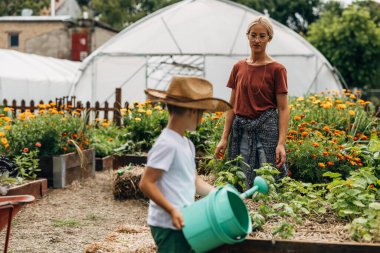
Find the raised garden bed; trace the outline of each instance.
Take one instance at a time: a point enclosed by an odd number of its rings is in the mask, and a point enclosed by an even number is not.
[[[95,165],[96,171],[100,171],[113,169],[113,163],[114,159],[112,155],[104,157],[101,158],[99,157],[96,157],[96,167]]]
[[[215,253],[283,253],[287,252],[298,253],[318,253],[323,252],[346,253],[376,253],[380,252],[380,244],[356,243],[323,242],[313,241],[280,240],[247,239],[247,240],[241,243],[233,245],[225,245],[216,249],[210,252]]]
[[[39,179],[19,185],[14,186],[9,189],[6,195],[6,196],[23,195],[33,195],[36,199],[41,198],[46,195],[47,189],[47,179]]]
[[[90,149],[86,150],[83,150],[83,161],[77,153],[70,153],[62,155],[49,157],[44,157],[40,158],[40,164],[41,172],[37,173],[39,177],[47,178],[49,187],[62,188],[70,184],[75,180],[81,180],[86,178],[95,176],[95,153],[94,149]]]
[[[129,165],[129,164],[138,165],[146,164],[147,160],[147,156],[145,155],[140,156],[136,155],[129,155],[125,154],[127,155],[114,155],[113,164],[113,169],[118,169],[121,167],[123,167]]]

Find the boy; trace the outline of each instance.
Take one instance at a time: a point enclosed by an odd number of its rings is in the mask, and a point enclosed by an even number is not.
[[[205,197],[213,188],[196,175],[195,150],[193,143],[184,136],[186,130],[194,132],[200,121],[204,111],[226,111],[232,108],[230,104],[223,100],[212,97],[212,84],[201,78],[185,76],[174,76],[167,91],[162,91],[149,89],[145,91],[149,98],[166,103],[169,111],[169,119],[167,127],[163,130],[148,154],[148,159],[146,168],[139,185],[140,189],[149,197],[150,201],[148,213],[148,222],[159,252],[177,252],[182,253],[191,252],[191,248],[180,229],[185,225],[180,209],[186,205],[191,205],[194,201],[195,193]]]

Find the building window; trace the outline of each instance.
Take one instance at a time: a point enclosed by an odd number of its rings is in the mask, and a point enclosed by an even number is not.
[[[9,36],[9,47],[19,47],[19,34],[17,33],[9,33],[8,38]]]

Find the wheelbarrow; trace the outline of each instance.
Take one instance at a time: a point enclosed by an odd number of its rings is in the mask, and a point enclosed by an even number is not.
[[[15,196],[0,196],[0,231],[7,226],[7,229],[4,249],[4,253],[7,253],[8,249],[9,238],[10,234],[11,224],[12,219],[19,211],[25,204],[35,201],[35,197],[31,195],[17,195]]]

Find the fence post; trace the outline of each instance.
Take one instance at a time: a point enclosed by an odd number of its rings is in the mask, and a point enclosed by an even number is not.
[[[35,105],[34,100],[31,100],[30,103],[30,112],[33,113],[34,113],[35,107]]]
[[[115,93],[115,94],[114,113],[113,111],[114,115],[113,120],[116,124],[116,125],[120,127],[121,125],[121,110],[120,112],[121,106],[121,88],[116,88]]]

